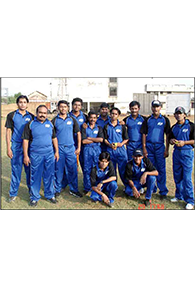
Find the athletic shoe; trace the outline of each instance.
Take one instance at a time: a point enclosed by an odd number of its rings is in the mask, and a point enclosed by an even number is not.
[[[76,197],[79,197],[80,198],[84,196],[79,192],[80,191],[76,192],[71,190],[72,191],[69,191],[70,194]]]
[[[139,192],[140,194],[144,194],[145,191],[144,188],[141,188]]]
[[[33,200],[30,201],[30,206],[35,206],[33,207],[37,206],[37,201]]]
[[[60,193],[58,192],[56,192],[55,195],[56,198],[60,196]]]
[[[84,195],[87,195],[89,191],[83,190]]]
[[[52,202],[50,203],[56,204],[57,202],[56,198],[54,197],[50,199],[47,199],[47,201]]]
[[[14,201],[15,201],[16,197],[17,196],[11,196],[10,198],[9,196],[9,201],[10,203]]]
[[[188,210],[190,210],[194,209],[194,205],[193,205],[189,203],[186,205],[186,209]]]
[[[172,201],[170,202],[175,203],[179,201],[179,199],[175,197],[170,200]]]
[[[160,200],[168,199],[167,198],[167,196],[165,195],[160,195]]]
[[[110,203],[106,204],[108,207],[113,208],[114,207],[113,203]]]
[[[151,203],[151,199],[149,200],[150,199],[146,199],[145,202],[145,206],[149,206]]]

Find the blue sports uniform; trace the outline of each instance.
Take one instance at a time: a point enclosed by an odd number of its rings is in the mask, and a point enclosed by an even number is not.
[[[74,138],[74,134],[77,134],[80,130],[76,120],[75,120],[69,113],[65,119],[62,118],[58,115],[52,120],[58,141],[59,151],[59,155],[60,157],[58,162],[56,162],[55,169],[55,190],[56,194],[61,192],[63,177],[65,172],[67,181],[65,185],[69,184],[70,191],[78,192],[78,182],[77,161],[75,151]]]
[[[30,200],[37,201],[42,197],[40,196],[41,180],[43,176],[44,194],[45,198],[50,199],[54,197],[54,170],[55,162],[53,146],[52,139],[56,137],[54,129],[53,124],[47,119],[42,123],[35,117],[33,121],[29,122],[25,127],[22,137],[24,139],[29,140],[30,144],[31,178],[30,179],[31,193]]]
[[[141,128],[141,132],[142,134],[146,134],[146,148],[148,153],[148,157],[156,168],[157,168],[159,174],[157,178],[157,185],[160,191],[160,195],[166,196],[168,192],[168,190],[166,186],[166,167],[164,155],[165,148],[164,141],[164,134],[168,135],[170,131],[170,122],[168,118],[160,114],[158,118],[157,119],[152,115],[145,119],[143,123]]]
[[[98,164],[94,167],[93,168],[91,172],[91,186],[94,187],[92,186],[96,187],[100,182],[113,176],[116,176],[115,170],[112,162],[110,161],[108,165],[104,171],[103,171],[99,168]],[[101,191],[105,193],[108,197],[110,201],[110,203],[113,203],[114,201],[114,197],[118,188],[117,183],[116,181],[112,181],[108,183],[104,183],[101,189]],[[97,201],[102,201],[102,196],[96,192],[94,191],[92,191],[91,196],[92,200]]]
[[[13,157],[11,160],[11,180],[9,193],[10,197],[17,196],[20,183],[23,163],[23,158],[22,135],[25,125],[34,118],[34,115],[26,111],[26,114],[24,116],[17,110],[12,112],[7,115],[7,119],[5,125],[5,127],[12,130],[12,138],[11,140],[12,144],[11,148],[13,153]],[[30,166],[28,166],[28,168],[25,164],[24,167],[26,175],[26,181],[30,194]]]
[[[111,121],[109,121],[109,122],[104,128],[104,139],[105,139],[110,143],[115,143],[117,142],[122,143],[124,139],[125,140],[128,139],[128,135],[127,132],[126,127],[119,124],[119,121],[117,121],[117,125],[115,126],[112,125]],[[118,164],[118,166],[120,177],[123,183],[125,184],[125,177],[124,179],[125,168],[127,161],[127,153],[124,145],[121,147],[117,147],[116,151],[115,149],[114,151],[111,147],[107,146],[107,152],[111,153],[110,154],[111,160],[113,162],[115,170],[116,172],[116,164]]]
[[[143,158],[140,166],[136,165],[135,161],[133,159],[127,163],[125,173],[125,177],[127,181],[131,180],[134,184],[138,191],[142,188],[147,187],[147,191],[145,197],[145,198],[150,200],[153,192],[154,192],[156,180],[156,176],[148,175],[146,179],[146,183],[143,185],[140,184],[140,179],[144,172],[157,170],[156,169],[148,158]],[[125,193],[130,196],[133,196],[133,191],[129,184],[126,184],[125,187]]]
[[[105,120],[100,116],[102,115],[100,115],[97,120],[96,123],[96,124],[102,128],[103,130],[104,128],[104,126],[110,121],[110,117],[108,115],[106,120]],[[107,146],[104,142],[102,143],[101,144],[101,150],[102,152],[107,151]]]
[[[82,125],[87,121],[87,117],[81,110],[79,116],[76,117],[73,113],[73,112],[72,110],[69,114],[76,120],[79,126],[80,132],[82,127]],[[83,146],[81,143],[81,149],[79,157],[79,161],[81,166],[82,172],[84,169],[84,159],[83,150]],[[75,132],[74,137],[75,147],[77,150],[78,146],[77,139],[77,135]]]
[[[133,152],[135,149],[141,149],[142,147],[142,135],[140,131],[145,118],[146,117],[144,117],[140,115],[135,119],[131,115],[123,119],[127,127],[127,129],[129,140],[127,144],[127,152],[128,160],[129,162],[132,158]]]
[[[93,142],[95,143],[86,144],[82,145],[84,146],[84,190],[87,192],[91,191],[90,176],[92,168],[98,163],[100,152],[101,154],[101,149],[100,144],[102,143],[97,143]],[[96,124],[95,125],[95,126],[92,130],[88,122],[86,129],[82,128],[81,134],[82,136],[82,140],[89,138],[87,137],[96,138],[101,138],[103,139],[104,137],[102,128]]]
[[[182,147],[178,147],[174,144],[173,159],[173,171],[174,179],[176,187],[176,192],[175,197],[180,200],[183,200],[190,204],[194,205],[194,193],[193,189],[192,176],[194,156],[194,152],[193,150],[194,146],[190,145],[185,145]],[[177,123],[172,126],[170,134],[169,139],[173,138],[179,141],[181,140],[184,141],[194,140],[194,124],[187,119],[183,125]]]

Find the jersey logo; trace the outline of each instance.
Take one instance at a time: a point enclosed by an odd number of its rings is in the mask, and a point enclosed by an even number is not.
[[[83,119],[79,119],[79,122],[83,122],[84,120]]]
[[[25,121],[30,121],[30,118],[26,118]]]
[[[145,168],[141,168],[141,172],[144,172],[145,170]]]
[[[117,134],[118,133],[122,131],[120,129],[116,129]]]
[[[164,124],[161,122],[160,121],[157,125],[161,126],[162,125]]]
[[[51,126],[49,124],[45,124],[45,127],[49,128]]]
[[[71,121],[67,121],[67,125],[71,125],[73,123]]]
[[[142,125],[142,122],[138,122],[137,125]]]
[[[98,134],[98,131],[95,131],[92,133],[97,134]]]
[[[183,129],[182,132],[187,132],[189,130],[187,129]]]

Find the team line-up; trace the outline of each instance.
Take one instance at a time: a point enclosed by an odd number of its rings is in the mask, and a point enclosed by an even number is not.
[[[53,204],[57,204],[57,199],[62,189],[69,185],[70,193],[79,198],[88,193],[93,201],[103,201],[107,206],[112,207],[117,189],[117,165],[121,180],[124,185],[124,191],[129,198],[134,197],[139,198],[146,187],[145,202],[146,207],[151,204],[152,193],[156,193],[158,187],[160,199],[166,199],[168,192],[166,181],[166,169],[165,160],[169,155],[169,144],[174,145],[173,158],[173,174],[176,188],[175,197],[170,200],[176,202],[183,199],[186,203],[186,209],[194,209],[194,195],[192,179],[194,152],[194,124],[186,118],[185,109],[180,106],[175,108],[174,114],[176,122],[171,128],[169,119],[161,113],[161,102],[157,100],[152,101],[151,106],[152,113],[148,118],[139,114],[140,102],[132,101],[129,105],[130,115],[119,122],[120,111],[116,106],[110,109],[107,103],[101,103],[99,118],[95,111],[90,111],[87,117],[81,110],[83,103],[82,99],[76,97],[72,102],[72,111],[69,113],[69,102],[62,100],[58,102],[58,115],[51,120],[47,119],[47,106],[39,105],[36,110],[36,116],[27,111],[29,99],[22,94],[16,101],[18,109],[8,114],[5,126],[6,130],[7,156],[11,159],[11,180],[9,194],[9,202],[14,202],[17,197],[20,183],[23,163],[26,175],[26,181],[29,192],[31,206],[36,206],[41,197],[40,194],[41,182],[43,178],[44,190],[44,197]],[[83,173],[83,194],[78,189],[78,161]]]

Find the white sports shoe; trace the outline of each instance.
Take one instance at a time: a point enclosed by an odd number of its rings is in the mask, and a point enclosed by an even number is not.
[[[144,188],[141,188],[139,192],[140,194],[144,194]]]
[[[175,197],[171,199],[171,203],[172,201],[174,203],[179,201],[179,199]]]
[[[189,203],[186,205],[186,209],[188,210],[190,210],[194,209],[194,205],[193,205]]]

